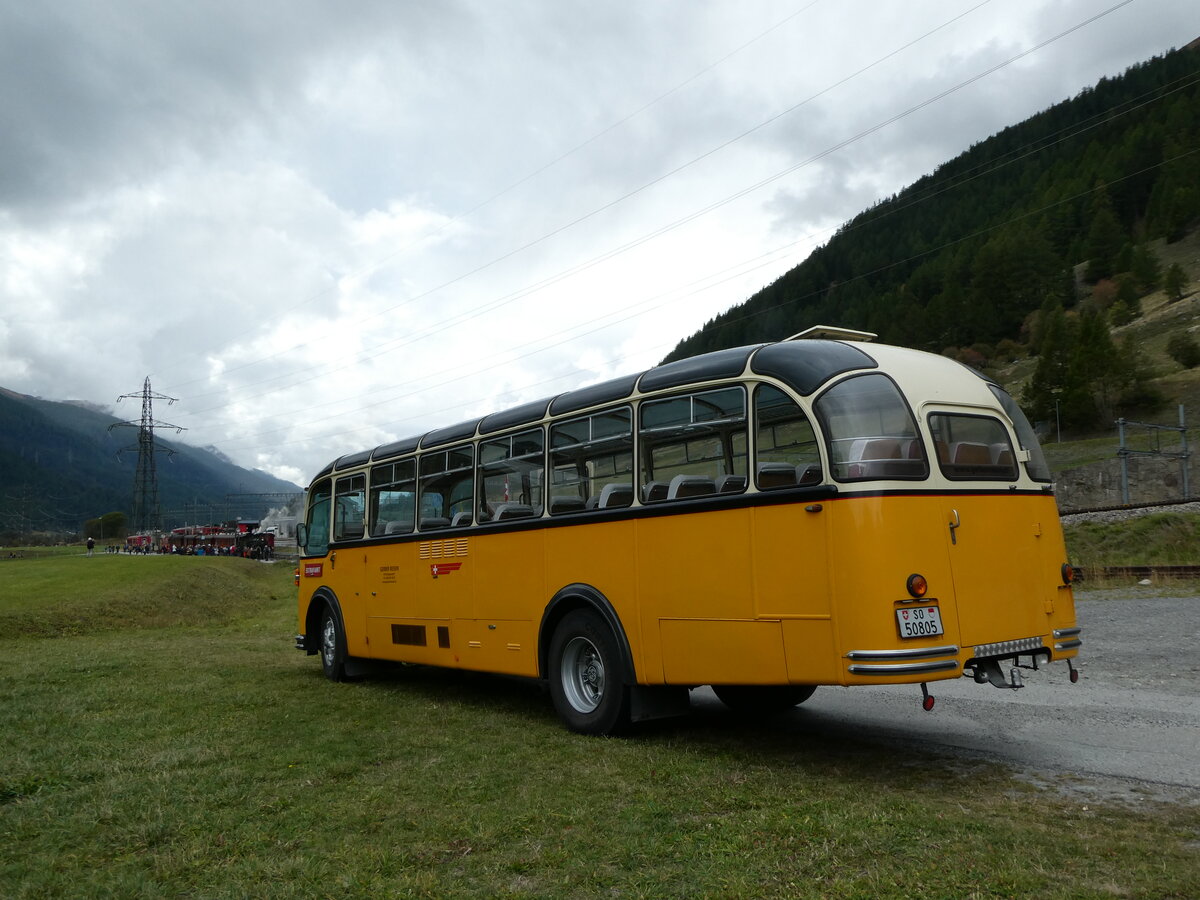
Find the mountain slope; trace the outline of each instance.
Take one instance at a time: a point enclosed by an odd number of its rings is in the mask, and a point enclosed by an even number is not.
[[[1049,301],[1071,306],[1077,301],[1072,265],[1087,260],[1090,281],[1116,274],[1125,248],[1150,238],[1178,239],[1200,214],[1200,48],[1192,46],[1143,63],[978,144],[897,195],[858,215],[805,261],[683,341],[666,357],[667,361],[715,349],[783,338],[816,323],[875,330],[884,341],[940,351],[947,347],[1021,339],[1025,318]]]
[[[0,531],[77,531],[85,520],[113,511],[131,511],[137,456],[137,428],[107,429],[117,418],[79,404],[48,401],[0,389]],[[156,456],[159,503],[165,525],[239,516],[255,519],[281,503],[277,500],[231,501],[227,495],[257,493],[300,493],[301,487],[263,472],[235,466],[214,452],[163,439],[156,433],[156,445],[163,449]]]

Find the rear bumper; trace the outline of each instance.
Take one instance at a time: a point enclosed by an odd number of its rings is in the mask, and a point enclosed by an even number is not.
[[[885,677],[906,676],[958,670],[957,656],[960,649],[954,645],[947,646],[907,649],[853,650],[845,656],[853,662],[846,667],[851,675]]]

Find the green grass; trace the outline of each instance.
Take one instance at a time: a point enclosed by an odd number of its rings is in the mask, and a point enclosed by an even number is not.
[[[112,555],[101,553],[89,558],[82,549],[45,556],[0,560],[0,643],[18,636],[56,636],[122,629],[131,624],[156,627],[205,623],[226,615],[264,587],[269,599],[276,600],[294,591],[289,582],[277,583],[280,571],[290,575],[292,566],[266,566],[255,561],[232,558]]]
[[[1074,565],[1090,570],[1104,566],[1137,565],[1200,565],[1200,515],[1167,512],[1147,515],[1115,523],[1083,522],[1067,525],[1064,529],[1069,557]]]
[[[624,739],[592,739],[565,732],[541,691],[525,682],[417,668],[395,668],[356,685],[327,683],[315,661],[294,651],[291,567],[218,559],[85,559],[62,557],[0,567],[0,730],[0,897],[445,897],[1010,897],[1192,897],[1200,894],[1200,811],[1184,806],[1134,810],[1026,786],[997,766],[946,759],[918,746],[900,752],[871,740],[828,737],[807,726],[803,714],[753,726],[714,711],[649,726]],[[61,604],[71,609],[79,629],[39,624]]]

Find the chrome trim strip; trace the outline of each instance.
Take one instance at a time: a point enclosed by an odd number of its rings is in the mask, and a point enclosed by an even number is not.
[[[959,651],[959,647],[954,645],[926,648],[875,650],[853,650],[846,653],[846,658],[861,660],[893,660],[920,659],[939,656],[956,655]]]
[[[975,657],[1005,657],[1020,654],[1026,654],[1047,649],[1040,637],[1025,638],[979,645],[971,648]]]
[[[1054,646],[1056,650],[1065,650],[1074,649],[1080,647],[1083,642],[1079,638],[1074,640],[1062,641],[1056,643]]]
[[[1055,629],[1052,636],[1056,639],[1075,636],[1081,633],[1082,629],[1081,627],[1070,627],[1072,628]]]
[[[885,664],[853,664],[848,667],[850,674],[884,676],[927,673],[959,668],[956,660],[944,660],[940,661],[917,663]]]

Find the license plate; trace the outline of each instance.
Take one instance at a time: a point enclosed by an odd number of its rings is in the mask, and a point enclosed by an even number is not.
[[[913,638],[942,635],[943,627],[938,606],[921,606],[919,607],[906,607],[896,610],[896,614],[901,638]]]

